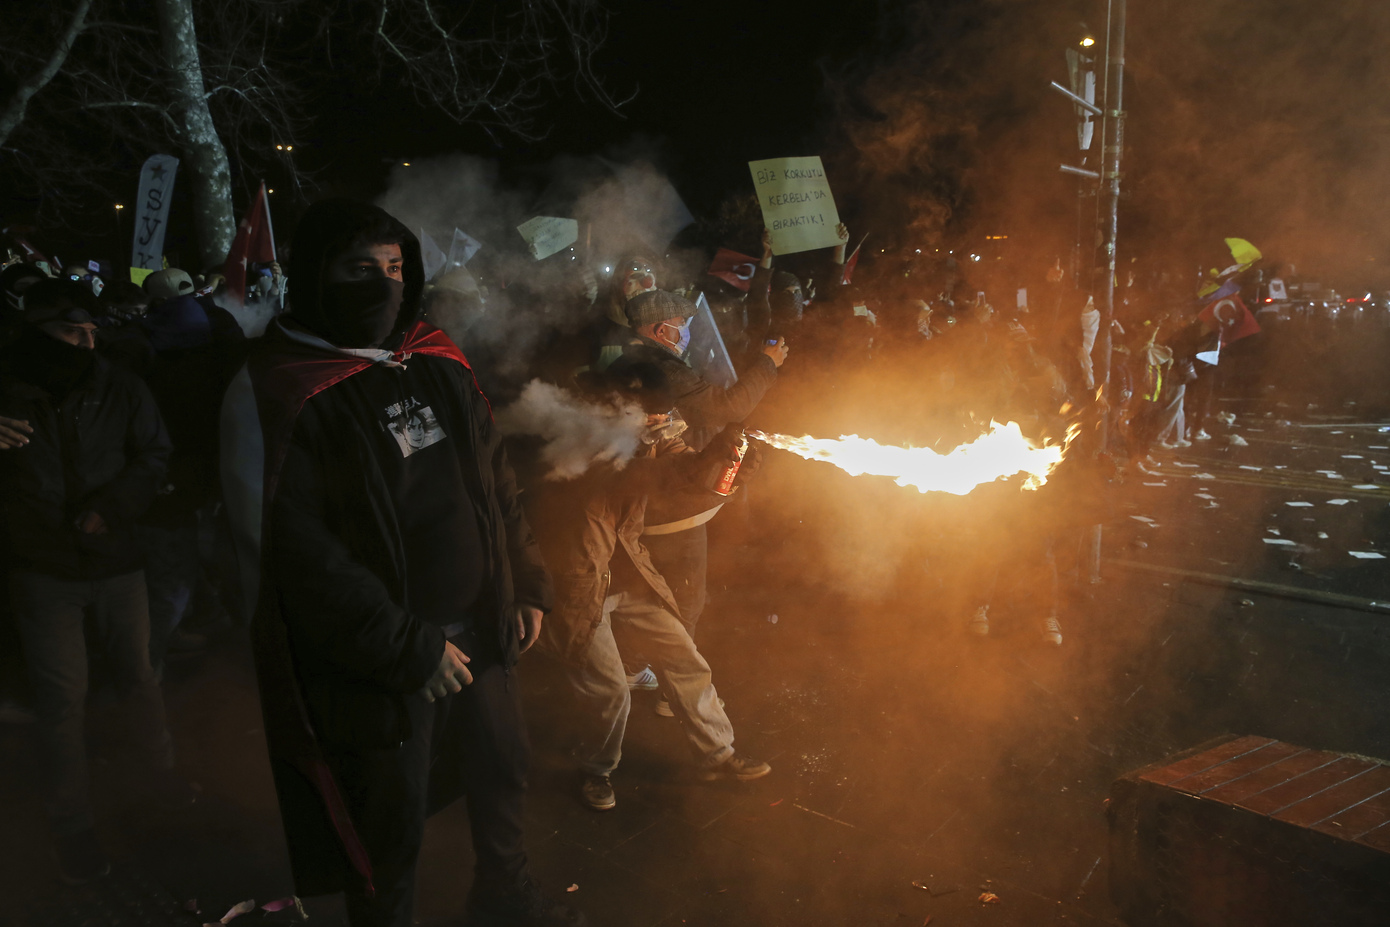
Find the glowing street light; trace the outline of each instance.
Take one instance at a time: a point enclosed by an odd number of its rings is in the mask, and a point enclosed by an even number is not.
[[[1084,48],[1089,48],[1095,45],[1095,39],[1091,36],[1087,35],[1079,41],[1079,45]]]
[[[116,203],[118,204],[114,204],[114,209],[118,211],[122,210],[124,208],[123,204],[122,204]]]

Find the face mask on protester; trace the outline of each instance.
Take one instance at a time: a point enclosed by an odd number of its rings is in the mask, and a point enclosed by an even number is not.
[[[654,270],[645,262],[635,261],[621,270],[624,274],[624,297],[630,299],[641,293],[648,292],[656,289],[656,280]]]
[[[771,297],[771,306],[775,318],[793,321],[801,321],[807,301],[800,289],[789,291],[784,290],[773,293]]]
[[[664,323],[664,328],[671,329],[677,333],[677,338],[675,343],[670,348],[679,355],[684,355],[689,346],[691,339],[691,319],[685,319],[680,326],[675,326],[668,323]]]
[[[402,281],[380,277],[365,280],[326,283],[323,288],[325,326],[330,329],[321,333],[336,346],[349,348],[365,348],[379,346],[388,338],[394,328],[402,306],[404,285]]]

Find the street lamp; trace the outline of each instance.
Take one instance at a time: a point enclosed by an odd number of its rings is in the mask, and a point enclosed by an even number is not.
[[[1084,48],[1089,48],[1095,45],[1095,39],[1091,36],[1087,35],[1079,41],[1079,45]]]

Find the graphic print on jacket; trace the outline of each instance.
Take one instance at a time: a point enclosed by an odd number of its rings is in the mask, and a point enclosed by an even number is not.
[[[388,406],[385,410],[385,421],[382,427],[395,439],[403,457],[408,457],[420,450],[444,440],[447,436],[430,407],[412,397]]]

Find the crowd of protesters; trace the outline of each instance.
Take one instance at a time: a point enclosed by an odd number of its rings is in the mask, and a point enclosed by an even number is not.
[[[270,758],[299,893],[345,892],[351,924],[410,924],[415,867],[426,817],[461,795],[467,799],[478,866],[468,908],[475,924],[578,924],[583,916],[540,891],[527,868],[522,813],[529,750],[513,666],[534,644],[564,665],[576,714],[577,798],[596,811],[610,810],[634,688],[660,689],[657,711],[678,721],[702,777],[750,780],[772,772],[768,763],[742,752],[696,635],[707,598],[710,524],[722,511],[745,505],[761,459],[739,428],[759,408],[793,431],[826,380],[907,371],[924,385],[894,405],[894,415],[927,422],[950,447],[979,435],[981,420],[1018,421],[1029,436],[1061,441],[1073,421],[1109,416],[1108,452],[1139,474],[1157,466],[1151,452],[1205,439],[1212,378],[1200,357],[1209,333],[1199,321],[1129,313],[1114,324],[1113,408],[1099,402],[1092,350],[1101,326],[1094,304],[1061,286],[994,303],[951,261],[884,257],[856,273],[846,227],[816,262],[781,268],[764,231],[759,254],[706,271],[713,248],[692,260],[649,245],[592,265],[565,252],[518,276],[495,266],[452,267],[426,281],[416,236],[379,208],[333,199],[313,205],[297,224],[286,265],[259,268],[247,293],[227,295],[222,278],[164,269],[133,285],[87,270],[14,259],[0,276],[5,301],[0,328],[0,513],[9,596],[0,627],[6,717],[36,722],[50,770],[47,806],[63,878],[77,885],[110,869],[93,827],[83,733],[89,651],[99,651],[128,700],[152,798],[174,809],[197,801],[197,788],[179,777],[159,686],[168,655],[202,648],[214,631],[250,628]],[[590,402],[640,410],[640,446],[624,467],[597,463],[573,481],[538,479],[535,442],[503,438],[488,403],[513,398],[533,378],[553,383]],[[1096,522],[1092,511],[1021,532],[995,520],[958,625],[965,633],[987,637],[997,574],[1015,566],[1039,576],[1036,632],[1046,645],[1062,644],[1057,555],[1068,527]],[[705,311],[729,360],[725,371],[691,364],[692,331]],[[718,478],[741,460],[731,488]]]

